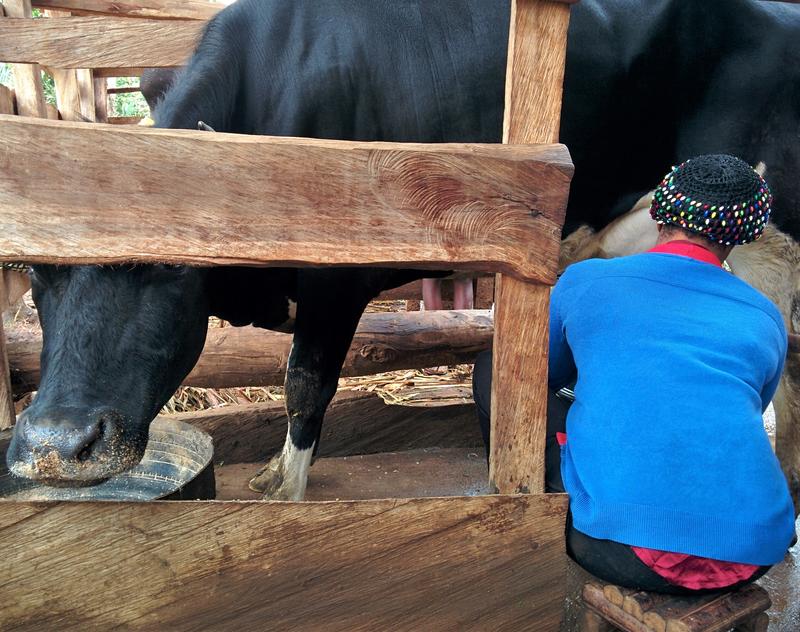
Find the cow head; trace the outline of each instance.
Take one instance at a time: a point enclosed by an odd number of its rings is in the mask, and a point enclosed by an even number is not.
[[[195,363],[203,347],[207,327],[208,309],[204,287],[205,273],[199,269],[155,265],[110,267],[84,266],[77,267],[33,266],[32,287],[43,331],[40,388],[32,404],[19,417],[7,455],[9,470],[19,476],[54,483],[96,482],[130,468],[141,460],[147,441],[149,424]]]

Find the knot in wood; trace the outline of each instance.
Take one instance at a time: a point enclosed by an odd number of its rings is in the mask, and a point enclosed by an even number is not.
[[[386,345],[380,344],[369,344],[361,347],[359,351],[359,355],[364,358],[376,363],[386,363],[394,361],[398,358],[399,354],[397,350]]]

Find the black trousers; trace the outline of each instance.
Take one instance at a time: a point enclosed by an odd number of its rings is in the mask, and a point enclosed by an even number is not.
[[[594,538],[574,529],[570,513],[567,518],[566,533],[566,549],[569,556],[577,563],[593,575],[608,582],[635,589],[670,594],[698,594],[714,592],[729,592],[756,580],[769,570],[769,566],[762,567],[750,578],[723,589],[705,590],[692,590],[671,584],[644,564],[633,551],[630,546],[612,541]],[[545,458],[546,474],[545,488],[547,492],[565,492],[560,469],[560,450],[556,437],[556,432],[565,432],[567,412],[571,403],[552,392],[548,394],[546,451]],[[486,351],[477,356],[473,377],[473,395],[477,409],[479,421],[488,456],[490,432],[491,371],[492,359],[491,351]]]

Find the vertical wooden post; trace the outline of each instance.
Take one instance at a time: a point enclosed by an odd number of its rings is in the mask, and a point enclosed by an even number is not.
[[[490,481],[500,493],[534,493],[544,491],[544,463],[547,387],[546,383],[549,310],[549,286],[529,284],[505,275],[497,275],[492,397],[492,425],[490,455]],[[552,143],[558,139],[569,11],[569,3],[544,0],[512,0],[512,10],[506,83],[506,106],[503,141],[509,143]]]
[[[41,67],[37,64],[11,64],[14,75],[17,104],[17,111],[18,115],[46,118],[47,114],[41,81]],[[20,18],[32,17],[31,0],[3,0],[5,9],[5,15],[9,17]]]
[[[94,97],[95,103],[94,105],[96,122],[106,123],[108,120],[108,102],[107,81],[107,77],[93,77]]]
[[[15,411],[12,391],[11,386],[9,365],[5,341],[5,336],[2,315],[2,310],[0,310],[0,430],[11,427],[15,421]],[[0,305],[5,305],[6,301],[6,291],[4,279],[2,272],[0,270]]]
[[[41,67],[36,64],[12,64],[12,70],[14,74],[16,109],[18,115],[46,118],[47,112],[41,82]],[[9,367],[5,342],[5,335],[0,312],[0,429],[10,427],[15,422],[15,412],[11,388]],[[4,0],[4,5],[0,7],[0,15],[17,18],[32,18],[32,9],[30,0]],[[0,305],[6,305],[6,289],[3,274],[0,274]]]
[[[54,80],[57,107],[61,120],[80,121],[96,121],[93,73],[90,69],[73,69],[47,68]],[[47,17],[68,17],[72,15],[69,11],[48,10],[44,12]]]
[[[14,93],[12,90],[4,85],[0,84],[0,114],[7,114],[12,115],[16,113],[15,101],[16,101]],[[0,12],[2,9],[2,5],[0,5]]]

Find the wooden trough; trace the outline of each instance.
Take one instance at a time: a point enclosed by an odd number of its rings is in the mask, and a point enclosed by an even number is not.
[[[0,629],[447,629],[555,630],[560,623],[564,590],[564,531],[567,497],[543,493],[549,286],[555,281],[560,232],[573,168],[567,152],[557,141],[569,1],[517,0],[512,3],[505,146],[357,143],[138,129],[0,115],[0,261],[65,263],[162,262],[207,265],[373,265],[497,272],[491,459],[488,479],[475,466],[475,450],[449,454],[422,449],[364,460],[342,452],[319,471],[339,481],[347,472],[358,477],[375,465],[386,474],[387,485],[351,499],[343,494],[356,486],[328,484],[328,492],[309,490],[309,502],[244,501],[125,503],[0,503],[0,542],[4,557]],[[200,23],[180,19],[92,18],[0,19],[0,60],[98,72],[65,74],[75,86],[96,86],[95,77],[143,66],[176,66],[189,54]],[[38,68],[24,66],[17,75],[29,77],[34,96],[18,81],[17,113],[46,116],[36,84]],[[243,420],[214,421],[221,453],[249,460],[237,438]],[[447,489],[430,482],[460,464],[470,480]],[[88,12],[125,14],[128,2],[85,1]],[[414,469],[420,485],[391,487],[391,470]],[[7,14],[21,18],[31,15],[28,0],[5,0]],[[369,237],[330,230],[333,221],[357,227],[369,221]],[[144,0],[135,5],[157,12],[175,5],[166,0]],[[11,385],[0,381],[0,404],[10,401]],[[41,4],[69,11],[80,7],[67,1]],[[224,175],[208,167],[223,158],[228,166]],[[258,432],[259,415],[249,418],[251,437]],[[455,493],[449,497],[422,497],[426,494]],[[47,176],[29,187],[34,174]]]

